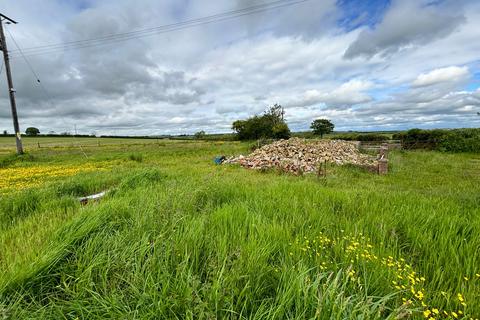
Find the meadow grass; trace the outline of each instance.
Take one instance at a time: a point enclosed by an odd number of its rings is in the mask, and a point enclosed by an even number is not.
[[[430,152],[396,152],[391,154],[390,175],[378,176],[354,167],[329,166],[326,179],[310,175],[298,177],[278,173],[250,171],[233,165],[215,166],[212,161],[215,155],[247,153],[248,144],[229,142],[164,141],[160,144],[131,143],[100,146],[84,146],[86,157],[70,146],[30,149],[29,156],[21,159],[6,155],[5,168],[27,168],[58,165],[74,167],[110,163],[107,170],[84,172],[68,177],[55,177],[36,187],[0,193],[0,316],[15,319],[157,319],[162,318],[185,319],[323,319],[474,318],[480,316],[480,218],[479,155]],[[110,190],[101,202],[81,207],[75,197]]]

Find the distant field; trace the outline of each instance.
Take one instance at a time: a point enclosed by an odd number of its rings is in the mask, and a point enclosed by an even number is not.
[[[391,153],[389,176],[379,176],[354,167],[329,166],[326,179],[312,176],[297,177],[279,173],[250,171],[234,165],[217,166],[212,161],[216,155],[248,154],[248,143],[127,139],[65,138],[24,138],[28,154],[20,158],[13,156],[14,139],[1,137],[0,145],[0,318],[13,319],[401,319],[474,319],[480,315],[480,155],[414,151]],[[101,202],[80,206],[76,198],[105,190],[110,191]]]
[[[69,148],[90,147],[94,147],[114,145],[130,145],[137,144],[142,145],[152,143],[157,143],[164,140],[150,139],[118,138],[96,138],[74,137],[43,137],[22,137],[22,141],[25,149],[28,151],[32,151],[36,149],[50,147],[48,148],[61,147]],[[15,151],[15,137],[0,137],[0,153],[7,153],[11,151]]]
[[[23,136],[22,140],[24,147],[28,150],[32,150],[49,147],[50,148],[71,148],[90,147],[102,147],[120,145],[141,145],[165,143],[165,141],[174,142],[194,142],[194,136],[176,137],[170,139],[116,138],[104,138],[70,137],[45,137],[41,136],[35,137],[29,137]],[[0,154],[4,154],[15,150],[15,137],[4,137],[0,136]],[[228,140],[232,140],[232,134],[212,134],[206,136],[204,140],[222,141],[222,139]],[[335,136],[343,136],[351,134],[355,134],[355,132],[339,132],[326,135],[325,138],[335,138]],[[304,138],[312,138],[311,132],[300,132],[296,133],[292,136]],[[377,134],[384,135],[388,138],[391,138],[392,132],[380,133]]]

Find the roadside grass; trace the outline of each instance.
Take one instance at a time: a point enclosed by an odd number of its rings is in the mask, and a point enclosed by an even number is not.
[[[313,176],[297,177],[273,172],[265,173],[246,170],[236,166],[215,166],[212,160],[215,155],[246,153],[247,145],[237,143],[167,142],[163,145],[86,148],[88,159],[46,149],[33,153],[32,166],[38,158],[47,163],[64,163],[72,165],[115,160],[117,164],[112,170],[104,172],[87,172],[49,182],[42,186],[0,196],[0,314],[12,319],[31,318],[59,319],[148,318],[317,319],[375,319],[424,318],[423,311],[448,312],[443,318],[479,317],[480,313],[480,259],[478,249],[480,245],[480,188],[473,155],[429,152],[396,152],[391,155],[391,174],[379,177],[358,168],[329,166],[326,179]],[[75,197],[111,189],[102,202],[80,207]],[[415,273],[414,294],[408,279],[398,279],[411,271]]]

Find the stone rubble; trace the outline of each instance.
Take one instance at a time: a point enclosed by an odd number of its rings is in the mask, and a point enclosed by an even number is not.
[[[223,163],[234,163],[239,164],[245,168],[261,170],[272,168],[278,168],[283,171],[298,174],[314,172],[319,172],[321,164],[326,162],[340,165],[351,164],[371,168],[376,167],[377,163],[375,157],[360,153],[356,143],[351,141],[331,140],[308,140],[297,138],[292,138],[288,140],[280,140],[268,145],[263,146],[247,156],[242,156],[227,158]]]

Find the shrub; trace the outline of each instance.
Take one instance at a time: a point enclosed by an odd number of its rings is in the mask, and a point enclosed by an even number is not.
[[[439,149],[444,151],[453,152],[480,152],[480,129],[458,129],[454,130],[450,130],[444,135],[442,140],[439,144]]]
[[[282,122],[274,125],[272,131],[272,135],[274,139],[289,139],[291,135],[291,133],[287,124]]]
[[[238,120],[232,123],[232,130],[235,131],[237,139],[242,140],[247,140],[266,139],[270,138],[277,139],[286,139],[290,138],[291,134],[289,129],[283,118],[283,108],[279,105],[275,105],[271,107],[261,116],[257,115],[245,120]]]
[[[474,129],[451,129],[453,130],[443,129],[426,130],[418,129],[412,129],[408,131],[394,135],[394,139],[401,140],[403,149],[423,149],[444,151],[451,152],[480,152],[480,128],[476,128]]]
[[[333,136],[332,139],[340,140],[353,141],[384,141],[389,140],[389,137],[383,134],[372,133],[362,134],[354,133],[350,133],[352,134],[342,134]]]
[[[203,131],[199,131],[194,134],[195,139],[201,140],[199,139],[204,139],[206,135],[205,131],[201,130]]]

